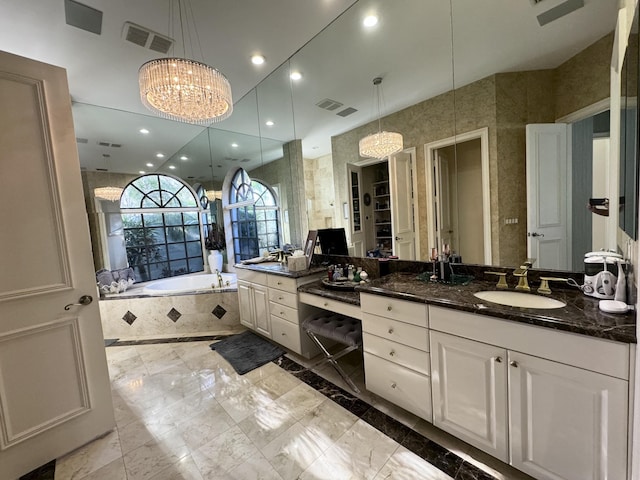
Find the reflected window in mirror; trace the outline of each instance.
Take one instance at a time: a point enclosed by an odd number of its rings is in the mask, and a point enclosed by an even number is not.
[[[280,235],[277,196],[269,186],[259,181],[251,179],[245,170],[239,168],[231,182],[229,194],[229,205],[233,238],[234,256],[236,262],[256,257],[269,251],[280,247]]]
[[[638,227],[637,216],[638,208],[637,199],[639,170],[638,165],[638,84],[640,63],[639,58],[640,53],[638,31],[638,12],[636,11],[633,27],[629,37],[621,75],[621,97],[620,106],[621,110],[620,127],[620,173],[619,186],[620,190],[619,227],[630,237],[635,240],[638,236]]]
[[[134,269],[136,281],[147,281],[204,271],[201,237],[201,225],[199,201],[194,191],[179,179],[165,175],[154,174],[136,178],[125,187],[121,199],[122,221],[124,232],[126,256],[130,267]]]

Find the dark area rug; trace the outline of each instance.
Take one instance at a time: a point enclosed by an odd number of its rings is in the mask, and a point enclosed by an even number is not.
[[[284,354],[284,350],[255,334],[247,330],[246,332],[228,337],[218,342],[211,344],[210,348],[218,353],[229,362],[238,374],[242,375],[250,371],[278,358]]]

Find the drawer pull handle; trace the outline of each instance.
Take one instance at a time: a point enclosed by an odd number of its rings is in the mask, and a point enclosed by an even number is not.
[[[392,310],[392,306],[390,305],[388,305],[387,310],[390,311]]]
[[[397,385],[395,382],[391,384],[391,388],[394,389],[398,388],[397,387]]]
[[[395,356],[395,351],[393,350],[392,349],[389,353],[390,356]]]
[[[499,356],[495,358],[495,362],[498,363],[502,363],[502,358]]]
[[[283,300],[284,297],[283,296],[279,296],[278,298],[279,300]]]
[[[389,328],[388,331],[389,334],[393,334],[394,330],[393,328]]]
[[[515,361],[511,361],[510,364],[512,366],[515,368],[517,368],[519,366],[517,362]]]

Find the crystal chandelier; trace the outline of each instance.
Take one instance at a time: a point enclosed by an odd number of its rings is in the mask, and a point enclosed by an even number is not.
[[[201,62],[184,58],[172,57],[152,60],[143,64],[139,70],[139,84],[141,101],[149,110],[162,117],[187,123],[205,125],[228,118],[233,110],[232,94],[229,81],[221,72]],[[178,0],[181,35],[184,43],[183,7],[182,1]],[[194,20],[194,30],[196,39],[198,38]],[[185,18],[189,11],[185,8]]]
[[[376,77],[373,81],[374,88],[376,91],[378,119],[378,132],[367,136],[363,138],[359,141],[359,152],[360,156],[366,157],[383,159],[403,149],[403,138],[400,133],[383,131],[381,129],[381,115],[380,111],[381,95],[381,90],[382,77]]]
[[[107,186],[105,187],[99,187],[94,189],[94,194],[96,198],[100,199],[114,202],[119,201],[123,191],[123,188],[117,187]]]

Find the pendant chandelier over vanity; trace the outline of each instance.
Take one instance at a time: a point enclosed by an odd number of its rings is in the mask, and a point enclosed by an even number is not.
[[[152,60],[143,64],[139,70],[139,85],[141,101],[150,110],[160,116],[171,120],[194,124],[205,125],[224,120],[230,116],[233,110],[232,94],[229,80],[216,69],[198,61],[177,57],[171,57]],[[192,10],[188,0],[177,0],[180,34],[183,46],[183,57],[186,57],[185,33],[188,29],[188,15],[192,16],[194,37],[202,55]],[[169,5],[173,12],[173,0]],[[190,43],[191,37],[187,31]]]
[[[363,157],[377,158],[382,159],[400,151],[403,149],[403,138],[400,133],[392,132],[382,131],[381,126],[381,100],[382,96],[381,89],[382,77],[375,77],[373,83],[376,97],[378,120],[378,132],[367,136],[363,138],[359,141],[359,154]]]

